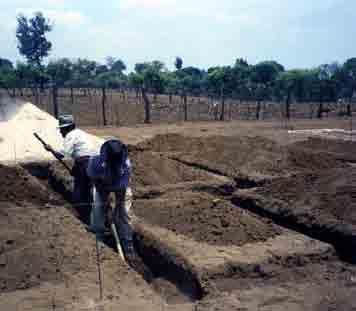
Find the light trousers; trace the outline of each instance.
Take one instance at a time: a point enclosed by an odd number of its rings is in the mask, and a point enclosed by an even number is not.
[[[115,207],[112,215],[112,219],[116,226],[120,239],[132,241],[133,237],[133,232],[131,224],[132,216],[131,217],[132,211],[131,212],[132,202],[132,190],[128,187],[129,188],[118,191],[113,192],[115,197]],[[91,211],[90,220],[90,226],[93,231],[99,236],[103,234],[106,228],[105,224],[106,220],[106,210],[109,202],[108,201],[111,192],[107,191],[99,186],[93,186],[93,206]]]

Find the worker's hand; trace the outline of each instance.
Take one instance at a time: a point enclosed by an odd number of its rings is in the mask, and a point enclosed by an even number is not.
[[[50,152],[54,149],[48,144],[45,144],[44,146],[45,150],[48,150],[46,151]]]

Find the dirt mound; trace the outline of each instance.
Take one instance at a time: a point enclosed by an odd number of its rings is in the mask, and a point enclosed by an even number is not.
[[[0,223],[2,229],[0,233],[0,293],[20,289],[29,288],[40,284],[45,281],[59,281],[64,279],[67,272],[74,273],[83,269],[87,269],[88,264],[94,262],[94,255],[92,256],[94,245],[85,240],[89,240],[87,234],[79,229],[80,224],[71,217],[67,209],[63,207],[40,209],[36,206],[16,207],[8,203],[5,206],[3,202],[0,209],[1,217]],[[71,235],[75,232],[76,239],[72,240]]]
[[[137,152],[131,151],[129,156],[133,164],[133,171],[131,183],[134,188],[138,186],[161,185],[198,180],[204,180],[213,178],[209,174],[201,170],[197,170],[186,166],[176,161],[170,159],[163,155],[147,151],[141,152]]]
[[[336,158],[345,160],[346,161],[356,161],[356,141],[337,140],[333,140],[318,138],[309,138],[308,140],[295,143],[295,148],[302,148],[311,151],[321,151],[333,154]]]
[[[9,202],[17,204],[38,204],[42,206],[47,203],[55,204],[59,204],[63,203],[59,196],[51,192],[34,177],[29,174],[20,166],[7,166],[0,164],[0,174],[2,177],[2,181],[0,184],[0,202]]]
[[[138,148],[143,148],[141,149],[148,150],[158,152],[172,152],[179,151],[181,152],[187,150],[196,150],[202,148],[204,148],[204,144],[205,140],[199,138],[189,137],[184,136],[179,134],[172,133],[170,134],[161,134],[157,135],[153,138],[145,141],[139,144],[138,143]]]
[[[178,191],[176,192],[170,192],[157,199],[151,200],[136,200],[134,208],[137,215],[146,221],[152,224],[164,227],[179,234],[183,234],[197,241],[218,245],[228,245],[233,244],[238,246],[249,243],[264,241],[281,233],[281,228],[266,220],[252,215],[248,212],[242,210],[225,201],[219,200],[207,194],[187,192],[182,193]]]
[[[214,136],[202,138],[196,138],[186,137],[176,134],[168,134],[166,135],[159,135],[150,140],[139,145],[142,149],[158,152],[162,152],[183,162],[198,167],[204,167],[209,170],[231,177],[237,177],[242,175],[256,177],[271,177],[287,175],[301,171],[310,170],[318,170],[340,165],[333,155],[325,153],[316,153],[301,149],[296,146],[280,146],[275,141],[262,137],[234,137]]]
[[[276,199],[283,201],[292,209],[299,210],[303,210],[318,219],[321,215],[326,219],[333,219],[340,222],[349,223],[356,225],[356,170],[349,168],[340,168],[312,174],[294,176],[293,178],[282,178],[274,181],[268,185],[259,189],[257,192],[267,198]]]

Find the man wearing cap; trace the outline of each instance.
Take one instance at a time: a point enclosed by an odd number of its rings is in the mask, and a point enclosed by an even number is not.
[[[112,216],[114,224],[118,230],[125,258],[130,262],[135,258],[133,242],[133,231],[131,225],[133,215],[131,210],[132,202],[132,191],[129,185],[132,168],[131,163],[128,157],[128,147],[119,140],[114,138],[106,141],[100,148],[100,154],[90,158],[88,169],[88,175],[91,179],[94,186],[93,191],[94,204],[91,215],[91,229],[96,233],[98,237],[103,236],[105,229],[106,213],[105,209],[107,208],[110,193],[114,193],[115,197],[115,208]]]
[[[96,153],[93,144],[91,137],[86,133],[76,127],[73,116],[71,115],[62,115],[58,117],[60,134],[64,137],[63,148],[61,151],[54,151],[59,158],[71,157],[74,161],[74,165],[72,171],[72,175],[74,178],[74,183],[73,200],[78,207],[81,215],[84,221],[88,222],[90,213],[90,180],[87,174],[87,168],[90,157]],[[48,145],[44,148],[49,151],[54,149]]]

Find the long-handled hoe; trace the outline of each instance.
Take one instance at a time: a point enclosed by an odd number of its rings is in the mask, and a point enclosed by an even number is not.
[[[54,157],[67,169],[70,174],[71,174],[71,170],[72,171],[70,167],[63,161],[64,160],[58,157],[53,149],[50,149],[49,152],[51,152]],[[33,133],[34,136],[41,142],[44,147],[49,146],[37,133]]]

